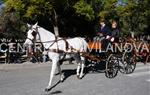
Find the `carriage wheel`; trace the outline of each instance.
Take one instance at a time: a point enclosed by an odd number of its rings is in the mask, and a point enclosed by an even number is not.
[[[106,67],[105,76],[108,78],[112,78],[116,77],[116,76],[118,72],[118,62],[116,57],[114,56],[116,55],[110,54],[106,62]]]
[[[122,60],[122,64],[123,64],[120,69],[119,69],[121,73],[129,74],[134,72],[136,65],[136,60],[135,55],[131,52],[125,52],[123,55]]]

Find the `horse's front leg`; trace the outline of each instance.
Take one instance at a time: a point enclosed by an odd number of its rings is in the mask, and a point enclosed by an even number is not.
[[[52,79],[53,79],[56,68],[58,61],[58,59],[53,59],[52,62],[52,64],[50,76],[49,83],[45,90],[46,91],[52,90],[51,89]]]

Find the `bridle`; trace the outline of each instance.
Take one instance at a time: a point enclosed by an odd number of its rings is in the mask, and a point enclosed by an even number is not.
[[[28,38],[26,39],[30,40],[33,44],[34,43],[34,39]]]
[[[26,38],[29,39],[31,42],[32,40],[33,45],[35,43],[36,35],[40,36],[39,37],[40,43],[52,43],[48,46],[49,47],[45,49],[51,51],[56,52],[61,51],[61,52],[64,50],[59,50],[59,46],[58,46],[57,42],[61,40],[64,40],[66,44],[66,50],[70,49],[69,48],[69,44],[66,39],[61,38],[60,40],[56,35],[54,40],[46,41],[42,42],[41,39],[40,35],[38,31],[38,28],[40,27],[36,27],[35,29],[34,27],[32,31],[36,34],[32,34],[32,36],[35,38],[31,39],[32,38]],[[50,49],[50,47],[54,45],[56,42],[57,46],[57,49]],[[71,51],[73,50],[78,51],[72,47],[70,47]]]
[[[35,27],[37,28],[33,28],[32,31],[35,33],[31,35],[35,38],[31,39],[32,38],[26,38],[28,39],[34,44],[35,43],[36,35],[38,35],[40,40],[40,43],[47,43],[54,42],[47,48],[49,48],[58,41],[63,39],[57,39],[59,38],[55,36],[55,39],[50,41],[46,41],[42,42],[41,39],[40,35],[38,31],[38,28],[40,27]]]

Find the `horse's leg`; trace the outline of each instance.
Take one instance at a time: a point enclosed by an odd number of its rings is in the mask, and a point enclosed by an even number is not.
[[[51,88],[52,80],[54,76],[55,70],[57,65],[58,59],[56,58],[54,59],[52,59],[52,65],[51,70],[49,83],[46,89],[45,90],[45,91],[49,91]]]
[[[83,76],[84,69],[85,65],[85,61],[83,57],[81,57],[81,63],[82,61],[81,66],[81,70],[79,78],[82,78]]]
[[[78,79],[80,75],[79,71],[80,72],[81,63],[81,59],[79,53],[75,53],[71,55],[70,56],[74,58],[77,64],[77,68],[76,73]]]
[[[63,82],[64,77],[62,73],[61,67],[60,66],[60,62],[58,62],[57,65],[58,71],[60,75],[60,81]]]
[[[79,63],[81,62],[77,63],[77,71],[76,69],[77,78],[80,78],[80,72],[79,74],[80,70],[81,63]]]
[[[146,57],[145,64],[147,63],[150,56],[150,55],[149,53]]]
[[[73,57],[75,60],[77,64],[77,71],[76,69],[77,78],[81,78],[79,77],[80,75],[80,73],[81,61],[80,55],[78,53],[73,56]]]

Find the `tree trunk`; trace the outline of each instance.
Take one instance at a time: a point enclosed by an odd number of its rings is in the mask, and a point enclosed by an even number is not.
[[[54,30],[55,36],[59,37],[57,36],[59,36],[59,32],[57,24],[56,26],[52,26],[54,27]]]
[[[57,17],[58,17],[56,12],[54,8],[54,24],[53,24],[55,36],[59,36],[59,31],[58,26]]]
[[[131,37],[134,38],[135,34],[132,30],[131,35]]]

